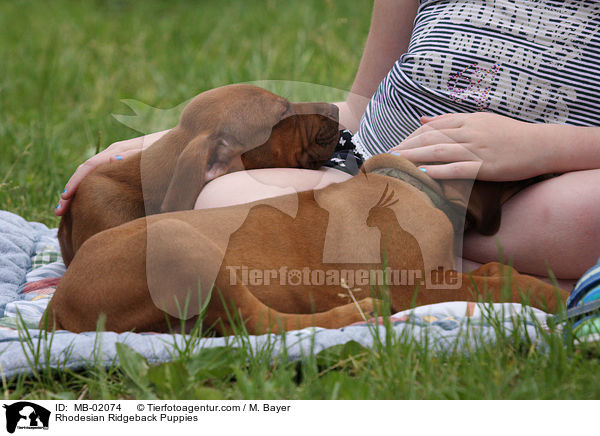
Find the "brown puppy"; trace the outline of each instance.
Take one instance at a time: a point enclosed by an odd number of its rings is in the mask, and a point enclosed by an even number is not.
[[[49,326],[76,332],[94,330],[100,314],[106,314],[106,329],[113,331],[167,331],[169,323],[180,317],[195,323],[201,304],[208,303],[204,322],[223,334],[231,333],[229,313],[239,314],[249,332],[254,334],[315,326],[337,328],[362,319],[359,306],[369,317],[383,291],[383,281],[388,282],[391,309],[395,312],[417,305],[448,301],[472,301],[483,300],[521,302],[521,292],[533,306],[555,311],[566,298],[566,293],[536,279],[495,263],[486,265],[472,272],[472,277],[454,272],[453,229],[445,210],[458,204],[433,206],[441,187],[401,157],[381,155],[366,162],[364,171],[347,181],[316,190],[231,207],[160,214],[136,220],[100,233],[86,241],[63,277],[47,309]],[[412,183],[382,173],[381,169],[412,173]],[[374,282],[375,295],[370,294]],[[208,291],[214,282],[212,295]]]
[[[338,108],[329,103],[290,103],[285,99],[263,89],[249,85],[230,85],[204,92],[193,99],[184,109],[178,125],[149,148],[120,162],[103,164],[84,179],[79,187],[68,212],[61,219],[58,235],[64,261],[68,266],[79,248],[88,238],[101,231],[147,215],[173,211],[192,209],[199,192],[207,182],[226,173],[247,169],[279,167],[319,168],[332,154],[338,139]]]

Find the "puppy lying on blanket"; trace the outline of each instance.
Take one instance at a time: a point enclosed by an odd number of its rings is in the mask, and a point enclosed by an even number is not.
[[[316,190],[223,208],[167,213],[148,216],[96,234],[84,243],[60,283],[47,309],[48,324],[41,325],[78,332],[94,330],[101,313],[106,315],[105,329],[113,331],[168,331],[180,316],[192,323],[196,321],[201,307],[206,305],[204,322],[221,334],[231,333],[231,314],[239,315],[249,333],[256,334],[315,326],[338,328],[371,316],[385,287],[369,285],[390,272],[382,281],[389,283],[389,299],[394,312],[418,305],[457,300],[468,301],[487,300],[520,302],[522,295],[535,307],[555,312],[568,295],[564,291],[496,263],[487,264],[467,275],[454,272],[453,239],[454,233],[450,218],[466,203],[463,199],[447,200],[442,187],[407,161],[394,155],[379,155],[368,160],[360,173],[351,179]],[[354,278],[354,285],[341,278]]]
[[[224,174],[245,169],[281,167],[319,168],[332,154],[338,139],[338,108],[329,103],[292,103],[281,97],[258,87],[247,85],[230,85],[204,92],[193,99],[185,108],[178,125],[147,149],[120,162],[102,164],[82,181],[68,211],[61,220],[58,235],[64,262],[68,266],[77,251],[88,238],[101,231],[147,215],[165,212],[193,209],[194,203],[203,186],[209,181]]]

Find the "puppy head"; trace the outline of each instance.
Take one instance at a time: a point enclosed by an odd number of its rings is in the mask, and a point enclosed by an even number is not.
[[[272,128],[287,115],[290,103],[285,99],[259,87],[248,85],[228,85],[201,93],[192,100],[186,107],[183,112],[178,126],[192,136],[208,134],[232,144],[247,147],[256,147],[266,142],[270,135]]]
[[[402,157],[386,153],[383,153],[372,157],[366,161],[361,169],[365,174],[374,173],[386,175],[400,179],[426,193],[435,206],[445,212],[457,232],[461,232],[464,226],[465,216],[470,217],[471,213],[468,203],[472,181],[455,180],[447,181],[437,181],[420,171],[415,164]]]
[[[205,146],[210,147],[207,154],[208,166],[205,172],[208,176],[205,182],[227,172],[233,165],[236,170],[275,167],[319,168],[332,154],[338,139],[338,109],[335,105],[327,103],[291,103],[284,98],[258,87],[247,85],[229,85],[202,93],[187,106],[182,115],[180,126],[195,135],[207,135],[210,140]],[[232,162],[242,156],[241,164]]]
[[[318,168],[331,156],[337,142],[338,132],[338,111],[336,106],[325,103],[291,103],[282,97],[260,88],[249,85],[230,85],[202,93],[191,101],[184,110],[177,129],[183,137],[188,138],[180,152],[161,208],[162,212],[191,209],[199,192],[208,181],[230,172],[246,169],[282,167]]]
[[[332,155],[338,140],[339,130],[337,105],[325,103],[290,103],[288,111],[282,120],[274,126],[269,138],[264,144],[247,151],[241,157],[244,169],[275,167],[288,167],[314,169],[321,167]]]
[[[407,182],[412,184],[416,183],[426,187],[437,196],[447,200],[435,205],[446,213],[458,232],[474,229],[479,233],[485,235],[493,235],[499,230],[501,216],[501,206],[505,200],[522,186],[522,182],[508,183],[477,181],[464,179],[434,180],[426,174],[418,170],[415,164],[401,157],[384,153],[373,157],[366,161],[361,170],[367,173],[383,168],[391,168],[396,169],[411,176]]]

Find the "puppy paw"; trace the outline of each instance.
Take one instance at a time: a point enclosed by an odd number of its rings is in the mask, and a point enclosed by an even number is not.
[[[471,272],[473,276],[496,277],[516,276],[519,273],[510,266],[497,262],[490,262],[479,267]]]

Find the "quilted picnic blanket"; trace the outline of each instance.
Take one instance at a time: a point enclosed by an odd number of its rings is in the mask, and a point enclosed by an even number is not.
[[[64,331],[49,335],[37,330],[38,323],[65,269],[61,257],[55,229],[50,229],[41,223],[30,222],[10,212],[0,211],[0,376],[9,377],[23,373],[27,374],[45,367],[80,369],[90,365],[108,366],[117,362],[116,343],[125,343],[152,363],[163,362],[173,359],[175,348],[184,346],[185,338],[178,334],[91,332],[76,334]],[[469,349],[484,340],[495,341],[499,321],[504,325],[505,334],[515,328],[515,316],[518,315],[520,329],[531,339],[539,336],[539,325],[543,325],[547,316],[544,312],[510,303],[487,305],[463,302],[453,302],[423,306],[396,314],[390,320],[394,333],[419,340],[427,340],[427,345],[438,350],[455,349]],[[377,337],[372,330],[386,328],[380,323],[359,323],[339,329],[312,328],[289,332],[285,336],[269,334],[244,338],[243,343],[257,350],[269,347],[275,357],[285,351],[290,359],[298,359],[309,353],[317,353],[329,347],[355,341],[366,347],[372,346]],[[201,353],[204,348],[241,345],[240,338],[233,337],[203,338],[194,343],[194,352]],[[475,329],[478,334],[464,334],[465,329]],[[386,337],[383,331],[378,337]]]

